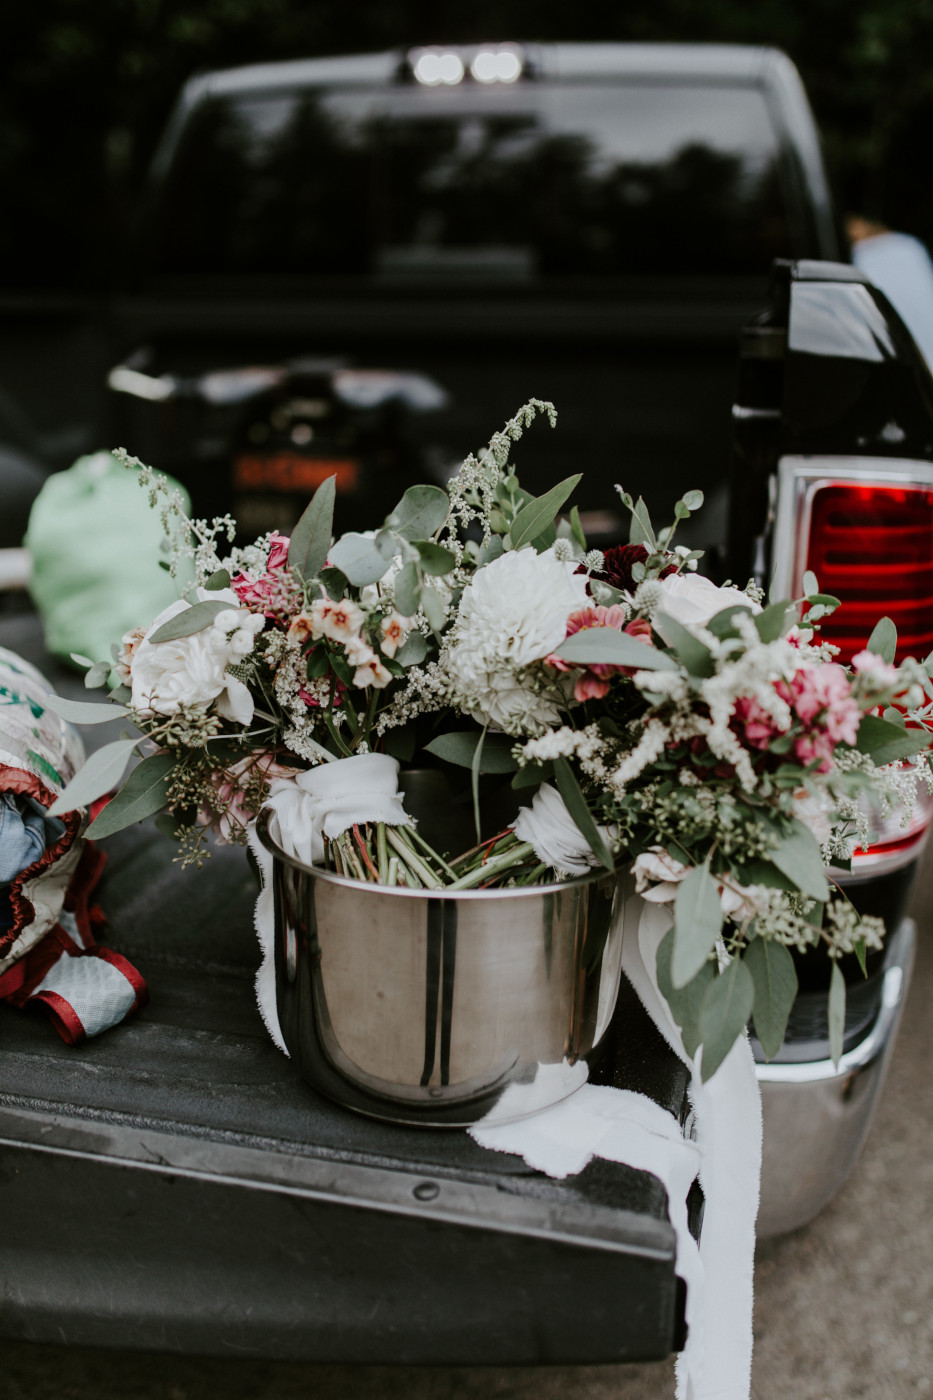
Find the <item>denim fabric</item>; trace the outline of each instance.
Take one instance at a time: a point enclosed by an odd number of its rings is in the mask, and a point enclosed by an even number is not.
[[[0,885],[7,885],[22,871],[39,859],[45,849],[64,833],[64,824],[56,818],[49,818],[41,804],[32,797],[4,792],[0,794]]]

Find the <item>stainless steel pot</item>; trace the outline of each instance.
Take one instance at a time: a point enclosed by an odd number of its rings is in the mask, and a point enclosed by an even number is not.
[[[601,1039],[615,1006],[620,977],[623,891],[616,879],[603,873],[559,884],[493,891],[434,891],[384,887],[348,879],[293,861],[273,842],[261,818],[257,832],[274,857],[277,1003],[283,1037],[300,1072],[316,1088],[350,1108],[380,1118],[419,1125],[466,1126],[479,1120],[506,1121],[563,1099],[586,1079],[585,1059]]]

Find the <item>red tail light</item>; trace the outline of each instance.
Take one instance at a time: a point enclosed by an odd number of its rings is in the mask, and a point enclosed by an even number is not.
[[[785,459],[781,464],[778,528],[775,535],[776,579],[782,595],[800,596],[805,571],[814,572],[821,592],[838,596],[843,606],[821,623],[821,637],[840,648],[839,661],[846,662],[866,644],[876,622],[885,614],[893,620],[898,630],[898,660],[910,654],[923,660],[933,649],[933,468],[927,463],[852,458],[831,466],[825,459]]]
[[[841,609],[821,621],[820,636],[839,648],[839,660],[845,663],[866,644],[878,619],[891,616],[898,630],[898,661],[909,654],[923,660],[933,651],[933,464],[892,458],[814,458],[783,458],[779,465],[774,548],[773,599],[801,597],[805,572],[814,573],[821,591],[841,599]],[[929,830],[933,805],[922,788],[913,818],[905,829],[895,816],[881,828],[872,847],[853,856],[851,875],[838,877],[844,882],[874,877],[903,867],[919,856]]]

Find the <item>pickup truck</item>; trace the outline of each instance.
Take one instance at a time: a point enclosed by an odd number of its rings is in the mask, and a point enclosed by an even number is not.
[[[682,490],[700,486],[708,498],[693,538],[714,577],[756,578],[796,594],[808,569],[847,606],[824,634],[850,658],[883,612],[895,617],[905,650],[924,658],[933,647],[933,380],[896,314],[841,256],[816,134],[794,66],[774,50],[718,47],[500,44],[267,64],[195,77],[185,89],[155,161],[139,287],[107,307],[109,401],[91,430],[184,479],[200,511],[233,508],[246,534],[291,524],[311,488],[333,473],[347,514],[375,525],[408,479],[445,475],[530,393],[556,401],[560,430],[528,444],[522,479],[542,491],[574,465],[586,469],[582,514],[591,541],[616,538],[611,482],[641,491],[661,519]],[[75,1052],[52,1043],[45,1026],[4,1009],[0,1141],[17,1272],[0,1317],[3,1336],[165,1349],[340,1360],[468,1363],[658,1359],[680,1345],[684,1313],[663,1189],[651,1176],[603,1162],[568,1183],[551,1183],[509,1157],[493,1161],[461,1133],[430,1133],[360,1120],[313,1096],[266,1041],[251,996],[250,880],[241,856],[222,853],[201,877],[181,877],[154,833],[137,828],[114,839],[102,899],[116,942],[150,977],[153,1007],[140,1018]],[[906,830],[894,826],[840,878],[862,909],[885,915],[891,936],[864,978],[852,969],[843,1061],[829,1059],[825,967],[807,974],[780,1055],[759,1067],[766,1121],[761,1234],[792,1230],[816,1214],[844,1182],[867,1132],[909,981],[915,931],[903,913],[930,816],[925,808]],[[598,1073],[604,1082],[642,1089],[686,1119],[684,1077],[648,1023],[610,1035]],[[0,641],[45,666],[34,618],[7,618]],[[57,1266],[62,1254],[82,1256],[81,1290]],[[32,1201],[57,1202],[39,1219]]]

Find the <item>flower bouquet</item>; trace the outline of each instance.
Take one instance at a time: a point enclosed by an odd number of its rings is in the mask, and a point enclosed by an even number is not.
[[[928,670],[916,660],[894,666],[895,632],[886,618],[846,670],[819,636],[819,620],[838,605],[809,576],[804,597],[766,603],[759,587],[717,586],[697,572],[698,553],[674,542],[677,527],[703,504],[698,491],[675,503],[673,525],[656,531],[642,502],[617,489],[632,518],[629,541],[604,552],[588,548],[575,508],[562,516],[579,475],[534,498],[509,463],[512,447],[539,412],[556,419],[552,406],[533,399],[446,484],[410,487],[380,530],[332,536],[334,481],[321,485],[289,539],[276,533],[236,549],[233,520],[190,521],[162,479],[121,450],[116,454],[162,502],[169,567],[186,590],[177,603],[123,638],[110,663],[88,665],[86,684],[112,687],[103,706],[57,702],[64,717],[88,724],[122,717],[139,730],[97,750],[52,810],[86,806],[119,783],[132,753],[143,756],[88,830],[100,837],[152,815],[178,842],[185,865],[203,861],[205,834],[243,843],[261,811],[280,847],[297,860],[358,880],[426,890],[501,890],[627,868],[645,901],[670,905],[674,921],[658,952],[657,980],[690,1055],[702,1044],[704,1078],[714,1072],[750,1018],[768,1055],[780,1047],[797,984],[792,950],[823,948],[831,960],[830,1021],[833,1050],[841,1054],[845,985],[837,961],[850,952],[863,961],[884,935],[879,919],[859,916],[825,868],[846,868],[855,847],[871,839],[871,813],[911,810],[933,695]],[[475,809],[476,838],[465,851],[438,850],[408,816],[398,786],[399,768],[459,768]],[[509,784],[524,804],[510,823],[489,837],[480,830],[481,791],[488,783]]]

